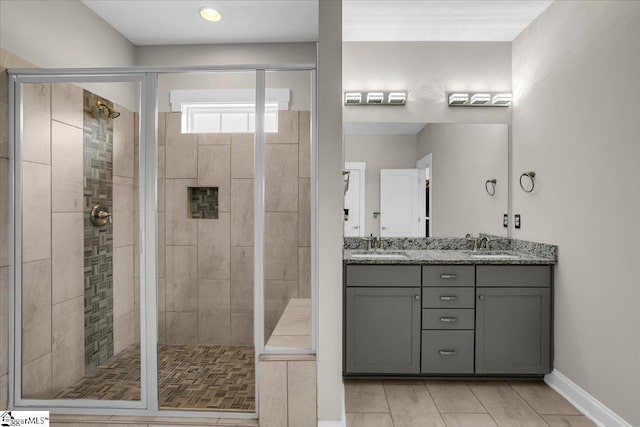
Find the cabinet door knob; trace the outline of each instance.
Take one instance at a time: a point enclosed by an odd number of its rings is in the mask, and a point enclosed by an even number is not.
[[[415,295],[414,298],[415,300],[419,300],[420,299],[420,295]]]
[[[484,300],[484,295],[479,295],[478,298],[481,302],[482,301]]]

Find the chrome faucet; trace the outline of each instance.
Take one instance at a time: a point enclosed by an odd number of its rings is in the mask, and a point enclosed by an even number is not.
[[[473,235],[469,233],[465,236],[465,237],[468,242],[473,242],[473,251],[477,251],[479,248],[479,238],[471,236]]]
[[[373,236],[373,234],[372,234],[367,238],[366,238],[368,245],[367,249],[369,250],[373,249],[377,249],[381,248],[381,241],[377,236]]]
[[[465,236],[465,237],[469,242],[473,241],[473,251],[482,250],[482,249],[489,250],[490,250],[490,242],[493,240],[486,236],[480,237],[473,237],[470,233]]]
[[[490,242],[493,240],[486,236],[483,236],[477,240],[477,244],[479,249],[483,249],[490,250]]]

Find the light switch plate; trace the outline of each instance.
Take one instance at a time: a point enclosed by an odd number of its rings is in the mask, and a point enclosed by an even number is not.
[[[514,226],[516,229],[520,229],[521,227],[521,216],[520,214],[516,214],[514,218]]]

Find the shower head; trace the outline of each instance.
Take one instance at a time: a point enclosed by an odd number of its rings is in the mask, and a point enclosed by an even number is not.
[[[109,118],[114,119],[120,116],[120,112],[119,112],[115,110],[104,102],[102,100],[98,99],[96,102],[96,104],[99,110],[105,109],[107,111],[108,115]]]

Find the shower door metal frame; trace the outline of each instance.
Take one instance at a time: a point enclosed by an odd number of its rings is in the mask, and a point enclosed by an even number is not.
[[[315,64],[248,64],[211,66],[36,69],[9,69],[9,228],[8,239],[10,263],[9,272],[9,409],[45,409],[54,414],[187,417],[210,418],[257,418],[259,407],[259,355],[265,353],[315,354],[317,349],[318,277],[317,222],[318,190],[317,143],[317,73]],[[21,225],[22,213],[21,182],[22,162],[20,149],[22,133],[22,83],[104,83],[131,82],[140,84],[139,188],[140,196],[140,297],[141,399],[137,401],[113,401],[73,399],[23,399],[21,395],[22,364],[21,349],[16,344],[21,342],[21,291],[22,258]],[[255,217],[254,246],[254,313],[255,380],[255,409],[254,413],[217,412],[159,409],[157,291],[157,155],[158,75],[170,73],[198,73],[237,72],[254,71],[256,75],[256,122],[254,167],[255,171],[254,208]],[[311,267],[310,276],[312,321],[311,349],[265,349],[264,334],[264,165],[264,130],[259,124],[264,123],[265,71],[307,71],[311,73],[311,169]]]
[[[23,84],[86,83],[137,83],[139,87],[139,102],[141,114],[145,114],[145,119],[140,121],[147,125],[140,127],[139,143],[142,150],[146,150],[150,140],[145,106],[148,97],[155,96],[155,88],[149,87],[149,81],[144,74],[112,73],[105,72],[93,74],[75,73],[48,73],[44,72],[36,74],[10,71],[9,103],[12,107],[9,113],[10,135],[10,169],[9,173],[10,207],[10,317],[9,388],[9,406],[13,408],[64,408],[64,413],[85,413],[84,408],[108,409],[112,411],[118,407],[131,410],[148,408],[148,377],[149,361],[147,344],[149,331],[140,324],[141,377],[140,388],[140,401],[111,401],[88,399],[26,399],[22,397],[22,277],[22,170]],[[145,245],[155,242],[155,236],[145,236],[142,224],[140,228],[141,255],[140,282],[145,284],[147,280],[155,280],[155,272],[150,266],[148,256],[155,251],[144,251]],[[146,218],[149,206],[140,199],[140,223]],[[141,158],[139,179],[147,176],[148,161]],[[140,311],[141,319],[147,315],[145,300],[141,298]],[[140,194],[147,194],[144,182],[139,182]],[[141,286],[140,291],[143,296],[145,286]],[[155,265],[155,257],[151,264]]]

